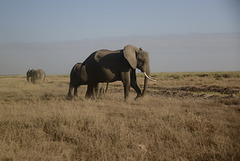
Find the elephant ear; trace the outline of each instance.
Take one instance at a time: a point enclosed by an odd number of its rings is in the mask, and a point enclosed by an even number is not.
[[[128,45],[124,47],[123,52],[125,59],[127,59],[127,60],[132,68],[135,69],[136,69],[137,65],[137,59],[136,55],[137,49],[136,47],[131,45]]]
[[[30,74],[32,70],[30,68],[27,72],[27,74]]]

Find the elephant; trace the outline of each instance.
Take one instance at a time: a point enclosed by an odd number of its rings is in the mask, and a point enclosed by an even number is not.
[[[86,96],[88,98],[92,97],[95,98],[96,96],[96,91],[99,82],[105,82],[110,83],[108,82],[122,81],[124,88],[124,99],[127,100],[130,90],[130,86],[136,91],[137,95],[135,98],[143,97],[147,88],[148,83],[148,79],[153,80],[150,76],[150,70],[149,53],[141,49],[143,48],[138,48],[132,45],[127,45],[122,49],[113,51],[105,49],[99,50],[91,54],[83,63],[80,69],[81,76],[78,78],[83,82],[88,85]],[[142,92],[137,83],[136,74],[136,68],[140,69],[145,75],[144,82],[144,86]]]
[[[83,72],[85,68],[85,66],[82,66],[82,63],[76,63],[73,67],[70,74],[70,81],[68,94],[68,98],[72,98],[72,90],[74,87],[74,96],[78,96],[77,91],[77,90],[80,85],[87,85],[87,82],[83,81],[82,78],[85,77],[84,72]],[[98,83],[97,86],[96,90],[95,88],[96,97],[99,97],[106,93],[108,89],[108,82],[106,85],[106,89],[104,89],[104,87],[103,83]],[[86,95],[88,95],[87,93]]]
[[[26,74],[27,78],[27,80],[30,84],[30,82],[35,84],[36,83],[43,83],[45,80],[46,76],[45,72],[41,69],[36,69],[38,70],[31,69],[31,70],[29,69]],[[31,76],[31,80],[30,78]]]

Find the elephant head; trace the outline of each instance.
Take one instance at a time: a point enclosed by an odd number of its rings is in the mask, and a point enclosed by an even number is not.
[[[150,78],[150,67],[149,56],[148,52],[145,51],[140,48],[138,48],[132,45],[128,45],[124,47],[123,53],[125,58],[133,69],[139,68],[137,69],[139,69],[144,73],[145,77],[144,81],[144,85],[142,93],[143,96],[147,87],[148,81],[148,79],[152,80],[154,79]]]
[[[29,69],[26,74],[27,76],[27,81],[30,82],[29,79],[32,75],[32,70]]]
[[[39,71],[38,70],[30,69],[32,70],[29,69],[27,73],[27,78],[28,82],[36,83],[37,78],[38,80],[38,75]],[[31,76],[31,80],[30,78]]]

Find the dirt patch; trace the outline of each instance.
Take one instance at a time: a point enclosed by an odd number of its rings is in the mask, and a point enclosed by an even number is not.
[[[156,87],[152,86],[151,88],[151,86],[148,88],[153,89],[161,90],[176,91],[182,91],[199,92],[217,92],[221,94],[236,94],[240,92],[240,88],[238,87],[228,87],[212,86],[204,86],[200,87],[192,86],[176,87]]]
[[[236,94],[240,92],[240,88],[236,87],[225,87],[215,86],[211,86],[195,87],[187,86],[185,87],[181,87],[180,90],[185,91],[200,92],[217,92],[221,94]]]
[[[162,87],[150,86],[148,91],[150,94],[151,95],[155,96],[159,95],[169,97],[189,98],[192,97],[196,98],[211,99],[229,99],[240,100],[239,96],[240,92],[240,88],[238,87],[230,87],[210,86],[206,86],[198,87],[194,86],[174,87]],[[232,101],[235,102],[237,101]]]
[[[228,105],[226,104],[230,104],[234,105],[239,103],[237,102],[240,102],[240,87],[228,87],[213,85],[209,86],[205,85],[201,86],[181,86],[175,87],[177,86],[171,87],[163,87],[156,85],[149,85],[147,92],[150,95],[155,97],[159,97],[163,96],[165,97],[186,98],[198,98],[202,99],[223,100],[228,100],[227,102],[223,103],[224,101],[220,102],[222,103]],[[108,92],[111,93],[119,92],[123,92],[123,88],[121,84],[111,84]],[[135,91],[131,88],[131,90]]]

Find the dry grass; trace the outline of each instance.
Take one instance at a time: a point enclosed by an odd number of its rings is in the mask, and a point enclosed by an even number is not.
[[[136,94],[132,89],[128,102],[123,101],[123,90],[121,82],[111,83],[105,96],[97,100],[86,100],[84,96],[86,89],[85,85],[79,89],[79,97],[72,100],[66,100],[68,88],[69,76],[47,76],[47,82],[41,85],[28,84],[24,76],[0,77],[0,160],[6,161],[15,160],[118,160],[239,160],[240,156],[240,77],[240,72],[227,72],[223,73],[170,73],[152,74],[159,82],[150,82],[148,92],[144,98],[137,101],[133,100]],[[139,73],[138,78],[142,86],[143,76]]]

